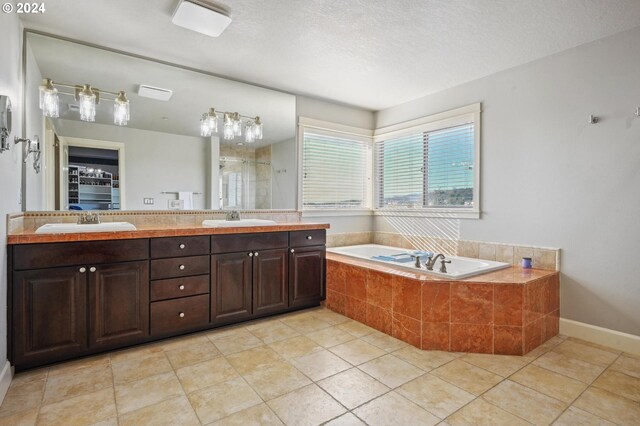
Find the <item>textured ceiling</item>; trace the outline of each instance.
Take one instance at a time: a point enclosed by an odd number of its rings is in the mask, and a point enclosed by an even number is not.
[[[46,2],[46,14],[21,16],[27,27],[185,65],[241,80],[296,93],[330,99],[375,110],[392,106],[619,32],[640,26],[640,0],[384,0],[270,0],[228,0],[217,3],[231,11],[233,22],[219,38],[211,38],[171,24],[171,16],[178,0],[57,0]]]

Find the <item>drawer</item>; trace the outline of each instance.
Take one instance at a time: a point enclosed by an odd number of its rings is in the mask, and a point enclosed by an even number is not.
[[[283,248],[288,248],[288,232],[275,232],[273,233],[261,233],[239,234],[216,235],[211,237],[211,249],[212,253],[225,253],[247,251],[261,250]]]
[[[209,287],[210,275],[201,275],[199,276],[195,276],[180,278],[176,278],[152,281],[150,286],[151,290],[151,301],[155,301],[209,293]]]
[[[151,260],[151,280],[159,279],[172,278],[188,276],[209,274],[209,255],[204,256],[198,256]]]
[[[322,229],[320,230],[296,231],[290,232],[290,247],[300,247],[307,246],[326,245],[326,230]]]
[[[129,239],[125,240],[89,241],[62,243],[28,244],[13,246],[13,266],[14,270],[34,269],[78,265],[92,265],[130,261],[145,260],[149,258],[149,239]]]
[[[151,258],[165,258],[183,256],[205,255],[210,253],[210,236],[192,236],[189,237],[151,238],[150,246]]]
[[[209,319],[209,295],[200,295],[177,299],[155,302],[151,303],[150,311],[151,313],[151,336],[157,336],[164,335],[187,331],[208,325]]]

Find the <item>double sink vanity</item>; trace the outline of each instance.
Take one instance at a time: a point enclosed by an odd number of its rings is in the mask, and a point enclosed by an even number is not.
[[[8,336],[10,362],[19,370],[154,340],[318,305],[325,298],[325,245],[327,224],[286,223],[280,224],[201,226],[77,233],[67,230],[62,233],[9,235]]]

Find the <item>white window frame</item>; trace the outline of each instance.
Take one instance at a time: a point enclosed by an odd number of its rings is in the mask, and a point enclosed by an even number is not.
[[[373,171],[373,130],[344,125],[300,116],[298,120],[297,145],[299,167],[298,168],[298,211],[302,212],[305,217],[350,216],[372,215],[373,211],[373,190],[374,186]],[[327,208],[305,208],[303,202],[304,145],[304,136],[305,132],[336,137],[348,138],[364,142],[368,144],[368,157],[365,162],[367,169],[365,175],[369,181],[369,185],[366,186],[364,207],[358,208],[343,208],[339,209]]]
[[[474,174],[473,207],[469,209],[435,207],[429,208],[381,208],[377,206],[380,188],[379,179],[379,174],[376,169],[373,180],[375,187],[376,202],[373,206],[375,215],[413,217],[456,218],[479,219],[481,214],[480,205],[480,167],[481,103],[476,103],[467,106],[405,122],[381,128],[374,130],[374,144],[380,141],[385,141],[419,133],[429,132],[472,122],[474,123]]]

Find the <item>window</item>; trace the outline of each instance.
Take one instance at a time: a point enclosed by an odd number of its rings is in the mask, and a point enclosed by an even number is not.
[[[375,148],[376,162],[376,205],[377,209],[396,210],[426,209],[436,212],[478,212],[478,174],[477,166],[479,138],[477,134],[478,128],[476,124],[479,113],[479,108],[476,114],[463,114],[459,116],[394,131],[378,136]]]
[[[315,209],[358,209],[369,208],[368,198],[370,182],[370,138],[346,135],[313,129],[303,131],[303,206],[304,210]]]

